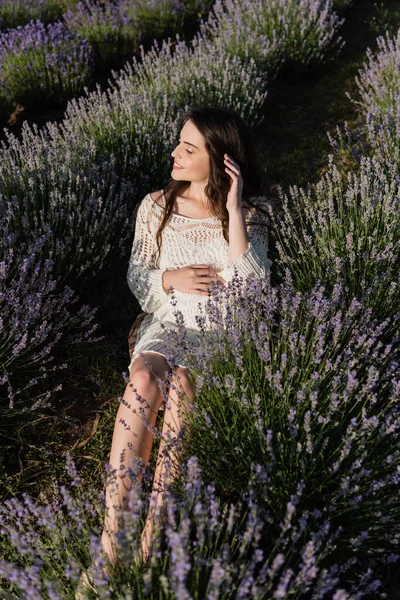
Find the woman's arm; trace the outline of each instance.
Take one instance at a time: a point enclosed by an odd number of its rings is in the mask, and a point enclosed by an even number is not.
[[[249,239],[245,221],[244,213],[242,208],[237,208],[237,209],[229,211],[229,252],[228,267],[239,258],[239,256],[248,250],[249,244]]]
[[[149,195],[142,200],[139,206],[136,217],[135,232],[128,268],[127,279],[129,287],[137,299],[143,311],[150,313],[154,312],[157,308],[163,304],[168,297],[168,293],[163,289],[162,280],[163,273],[167,269],[159,269],[153,260],[152,256],[156,247],[156,243],[155,239],[158,226],[155,216],[151,209],[152,202]]]
[[[247,225],[243,212],[241,208],[241,215],[234,212],[232,219],[229,211],[229,253],[228,266],[218,273],[226,282],[232,280],[235,270],[241,278],[245,278],[252,273],[259,278],[264,278],[273,263],[268,256],[268,218],[257,210],[252,208],[250,211]]]
[[[226,282],[231,281],[236,270],[239,276],[245,278],[252,273],[261,278],[265,276],[272,263],[267,256],[268,246],[267,231],[265,217],[257,227],[254,221],[255,208],[251,209],[252,221],[248,231],[243,213],[242,202],[243,180],[239,165],[228,154],[224,154],[225,170],[231,178],[231,182],[227,197],[226,206],[229,216],[229,237],[228,266],[218,274]],[[261,213],[256,216],[262,217]]]

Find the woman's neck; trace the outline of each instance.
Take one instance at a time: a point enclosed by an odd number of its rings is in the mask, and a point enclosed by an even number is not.
[[[205,206],[208,206],[208,199],[205,193],[205,188],[208,182],[191,182],[188,188],[183,192],[182,197],[192,200],[194,203]]]

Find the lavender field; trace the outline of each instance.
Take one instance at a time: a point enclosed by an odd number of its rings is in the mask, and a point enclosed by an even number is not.
[[[115,416],[128,375],[128,331],[140,309],[127,284],[126,275],[133,234],[135,207],[147,192],[163,187],[170,174],[170,153],[178,137],[182,114],[188,106],[215,105],[236,110],[253,130],[269,197],[269,249],[272,267],[265,280],[237,279],[210,293],[200,351],[192,353],[176,302],[177,329],[168,332],[171,349],[185,347],[195,396],[183,434],[170,442],[181,459],[165,497],[166,524],[155,531],[155,551],[147,563],[136,561],[162,428],[162,416],[158,418],[152,457],[141,484],[133,485],[118,537],[122,549],[120,566],[111,576],[97,567],[94,574],[97,593],[88,592],[88,598],[208,600],[229,599],[367,600],[400,598],[400,382],[399,378],[400,98],[400,8],[396,1],[326,0],[217,0],[215,4],[194,0],[79,2],[70,0],[0,1],[0,120],[22,103],[29,119],[3,130],[0,157],[0,599],[73,599],[80,575],[94,560],[104,565],[100,544],[104,513],[104,487]],[[37,106],[58,111],[54,120],[45,123]],[[131,467],[142,475],[139,462]]]

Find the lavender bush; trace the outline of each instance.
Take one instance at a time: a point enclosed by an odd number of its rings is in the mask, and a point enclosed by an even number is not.
[[[136,200],[148,192],[149,186],[156,186],[162,182],[169,173],[170,162],[167,149],[172,147],[179,133],[179,118],[171,109],[168,96],[154,97],[146,88],[141,95],[135,95],[129,98],[124,98],[109,91],[102,93],[98,87],[96,92],[69,103],[66,112],[66,118],[61,126],[63,145],[71,143],[75,153],[80,153],[82,147],[90,140],[96,152],[96,161],[106,160],[110,153],[115,157],[115,169],[118,174],[128,180],[135,190],[135,195],[132,199],[131,214]]]
[[[131,237],[133,226],[132,220],[134,188],[130,183],[115,174],[115,159],[111,153],[101,161],[98,156],[95,143],[90,140],[81,146],[80,154],[70,145],[65,144],[56,125],[48,124],[46,128],[39,131],[37,127],[24,126],[21,141],[12,134],[7,132],[7,141],[0,151],[0,215],[8,214],[8,227],[12,232],[20,234],[27,243],[34,243],[37,238],[46,235],[42,254],[53,262],[54,273],[60,282],[74,283],[95,277],[115,256],[125,256],[127,243]]]
[[[92,51],[87,41],[72,34],[61,22],[45,25],[39,21],[31,21],[28,25],[0,33],[0,80],[1,94],[9,101],[18,101],[26,106],[38,101],[59,104],[72,96],[79,95],[90,79],[93,63]]]
[[[339,18],[333,11],[331,0],[292,0],[288,1],[276,0],[266,3],[261,0],[242,0],[238,2],[231,0],[217,0],[207,23],[203,29],[204,33],[210,35],[213,43],[222,47],[232,55],[238,55],[246,62],[250,56],[265,69],[270,77],[276,74],[283,61],[301,65],[307,65],[313,62],[321,62],[329,51],[335,48],[338,52],[344,43],[337,33],[344,20]]]
[[[136,88],[138,94],[150,93],[156,95],[164,94],[168,96],[172,109],[176,112],[188,105],[215,105],[236,110],[250,126],[254,126],[259,119],[259,114],[266,97],[267,78],[261,73],[252,59],[245,67],[237,56],[231,57],[225,53],[221,53],[219,48],[212,45],[203,35],[199,34],[192,42],[192,49],[177,36],[173,49],[169,41],[164,41],[161,46],[156,45],[145,55],[142,48],[141,61],[135,60],[132,66],[128,63],[119,75],[114,74],[113,89],[126,100]]]
[[[141,0],[117,0],[107,3],[89,0],[79,2],[75,8],[68,11],[64,14],[64,20],[71,31],[78,35],[87,39],[96,50],[101,64],[108,64],[113,60],[130,54],[132,56],[140,43],[144,40],[159,38],[170,35],[182,30],[190,19],[207,11],[211,2],[200,0],[185,0],[181,2],[174,0],[153,1]]]
[[[377,108],[382,110],[384,113],[395,105],[400,91],[400,29],[395,37],[391,37],[387,31],[385,36],[380,36],[376,39],[378,51],[375,55],[369,47],[367,50],[367,61],[359,71],[356,81],[361,99],[353,101],[362,109],[363,113],[369,112],[373,114]]]
[[[339,153],[348,152],[358,165],[363,155],[374,156],[383,169],[392,177],[398,177],[400,170],[399,142],[400,114],[400,68],[399,51],[400,29],[397,38],[391,38],[387,31],[386,36],[377,38],[378,51],[375,56],[370,49],[366,49],[368,60],[359,71],[356,81],[359,89],[360,99],[355,100],[348,96],[359,109],[359,126],[351,131],[346,123],[343,133],[338,127],[335,137],[329,134],[331,144],[335,152]]]
[[[3,203],[2,232],[0,243],[0,425],[0,430],[9,430],[9,421],[24,413],[36,412],[41,408],[50,404],[52,392],[62,388],[58,385],[54,390],[46,389],[46,379],[52,371],[66,367],[66,365],[54,365],[53,349],[57,344],[76,343],[84,341],[94,342],[102,338],[95,338],[91,335],[98,326],[94,322],[95,310],[84,304],[77,309],[76,304],[78,300],[75,293],[68,287],[62,289],[54,273],[53,261],[45,257],[43,250],[52,232],[41,233],[27,244],[23,241],[23,235],[10,230],[9,223],[13,216],[13,208],[11,203]]]
[[[168,35],[172,35],[182,30],[193,21],[197,20],[208,12],[213,4],[212,0],[135,0],[131,5],[132,15],[138,30],[141,34],[142,38],[160,38]]]
[[[346,289],[346,302],[350,302],[354,296],[363,302],[372,310],[375,317],[383,319],[399,313],[399,259],[397,250],[400,236],[398,223],[399,207],[399,181],[396,175],[376,158],[362,157],[359,173],[349,173],[343,177],[330,156],[329,168],[322,179],[315,187],[307,190],[292,186],[288,197],[282,194],[282,215],[271,214],[280,271],[289,268],[293,274],[297,290],[310,290],[317,280],[325,284],[328,290],[333,290],[337,283]]]
[[[87,39],[91,46],[96,50],[98,62],[104,65],[117,58],[128,54],[132,55],[139,41],[139,32],[135,26],[135,22],[131,13],[134,9],[131,2],[124,0],[113,2],[99,2],[86,0],[79,3],[63,15],[64,20],[69,30],[81,37]]]
[[[214,486],[203,484],[197,457],[191,457],[182,469],[183,475],[182,493],[177,497],[170,487],[165,490],[163,511],[166,521],[162,531],[156,527],[155,550],[151,559],[141,568],[131,562],[138,551],[140,531],[147,503],[139,485],[134,484],[129,495],[129,510],[124,513],[118,536],[123,564],[117,577],[110,577],[101,569],[105,562],[100,552],[100,529],[103,506],[102,496],[91,486],[84,487],[72,460],[67,457],[67,466],[72,478],[72,487],[55,487],[56,496],[53,501],[40,504],[26,494],[20,499],[7,500],[0,508],[1,545],[4,558],[0,563],[0,576],[4,579],[2,589],[7,598],[22,598],[29,600],[48,598],[72,598],[82,567],[87,568],[90,558],[99,563],[93,575],[99,599],[116,597],[120,599],[167,598],[220,599],[282,597],[304,598],[304,592],[311,592],[309,597],[315,599],[361,598],[363,594],[377,589],[379,585],[367,571],[359,583],[351,586],[351,596],[339,585],[338,568],[343,573],[351,569],[355,559],[343,560],[332,569],[318,570],[322,554],[316,554],[335,537],[327,526],[316,535],[312,534],[298,555],[294,556],[289,549],[292,538],[296,538],[296,529],[290,525],[292,514],[288,503],[285,522],[280,523],[281,533],[272,552],[266,552],[262,545],[269,528],[263,511],[258,505],[251,486],[239,503],[226,505],[216,496]]]
[[[284,527],[292,530],[290,552],[296,556],[311,531],[318,537],[325,527],[334,535],[326,564],[332,566],[337,557],[351,556],[372,567],[400,558],[397,551],[400,538],[400,503],[396,488],[399,482],[400,389],[398,377],[399,359],[399,314],[381,323],[373,319],[370,309],[355,299],[348,308],[344,308],[344,290],[337,284],[330,294],[319,284],[306,294],[297,292],[288,269],[282,284],[273,289],[268,280],[249,279],[241,285],[239,279],[211,295],[205,313],[198,316],[203,332],[198,343],[193,346],[176,305],[177,327],[170,331],[171,356],[177,348],[187,348],[185,363],[190,370],[196,397],[187,417],[190,427],[183,459],[193,454],[197,455],[207,483],[214,482],[219,493],[229,501],[236,500],[253,480],[260,504],[265,508],[269,532],[262,549],[267,553],[272,550]],[[387,336],[392,327],[397,337]]]
[[[387,173],[388,178],[393,180],[398,179],[400,172],[400,92],[395,99],[394,105],[385,111],[377,106],[373,111],[360,116],[358,127],[350,128],[346,122],[343,129],[337,127],[334,135],[328,134],[334,153],[340,157],[345,155],[351,157],[355,169],[359,170],[360,163],[365,156],[373,157],[379,164],[381,169]]]
[[[399,31],[398,36],[392,39],[387,31],[385,37],[381,36],[377,38],[378,51],[375,55],[369,47],[367,51],[367,60],[359,71],[356,81],[359,91],[359,99],[355,100],[347,93],[350,100],[358,107],[359,117],[356,125],[351,128],[345,121],[343,129],[337,126],[335,134],[328,133],[331,145],[335,154],[344,161],[347,169],[359,170],[361,161],[367,156],[375,159],[379,164],[379,169],[385,171],[389,178],[398,180],[400,169],[399,142],[400,114],[400,88]]]
[[[172,149],[178,137],[183,107],[190,105],[208,104],[234,108],[252,125],[259,117],[259,111],[266,97],[266,79],[260,76],[254,63],[245,68],[238,59],[212,52],[211,48],[200,37],[194,50],[178,39],[174,52],[166,41],[159,49],[156,45],[147,55],[142,49],[142,62],[134,60],[133,67],[128,64],[118,76],[115,72],[111,89],[106,93],[98,90],[68,104],[65,119],[61,127],[64,143],[75,148],[75,152],[81,152],[80,144],[89,139],[93,140],[99,156],[115,155],[118,173],[133,180],[139,196],[151,186],[161,185],[170,172],[171,160],[167,148]]]

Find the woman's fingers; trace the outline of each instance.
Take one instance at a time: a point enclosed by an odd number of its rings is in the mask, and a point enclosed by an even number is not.
[[[211,283],[212,281],[216,281],[218,280],[218,276],[217,274],[213,274],[211,275],[205,275],[198,278],[199,281],[198,282],[203,285],[207,285]]]
[[[212,283],[216,284],[221,282],[225,283],[225,280],[221,277],[217,275],[214,277],[205,277],[200,279],[196,284],[196,285],[200,285],[206,288],[209,288],[212,284]]]

